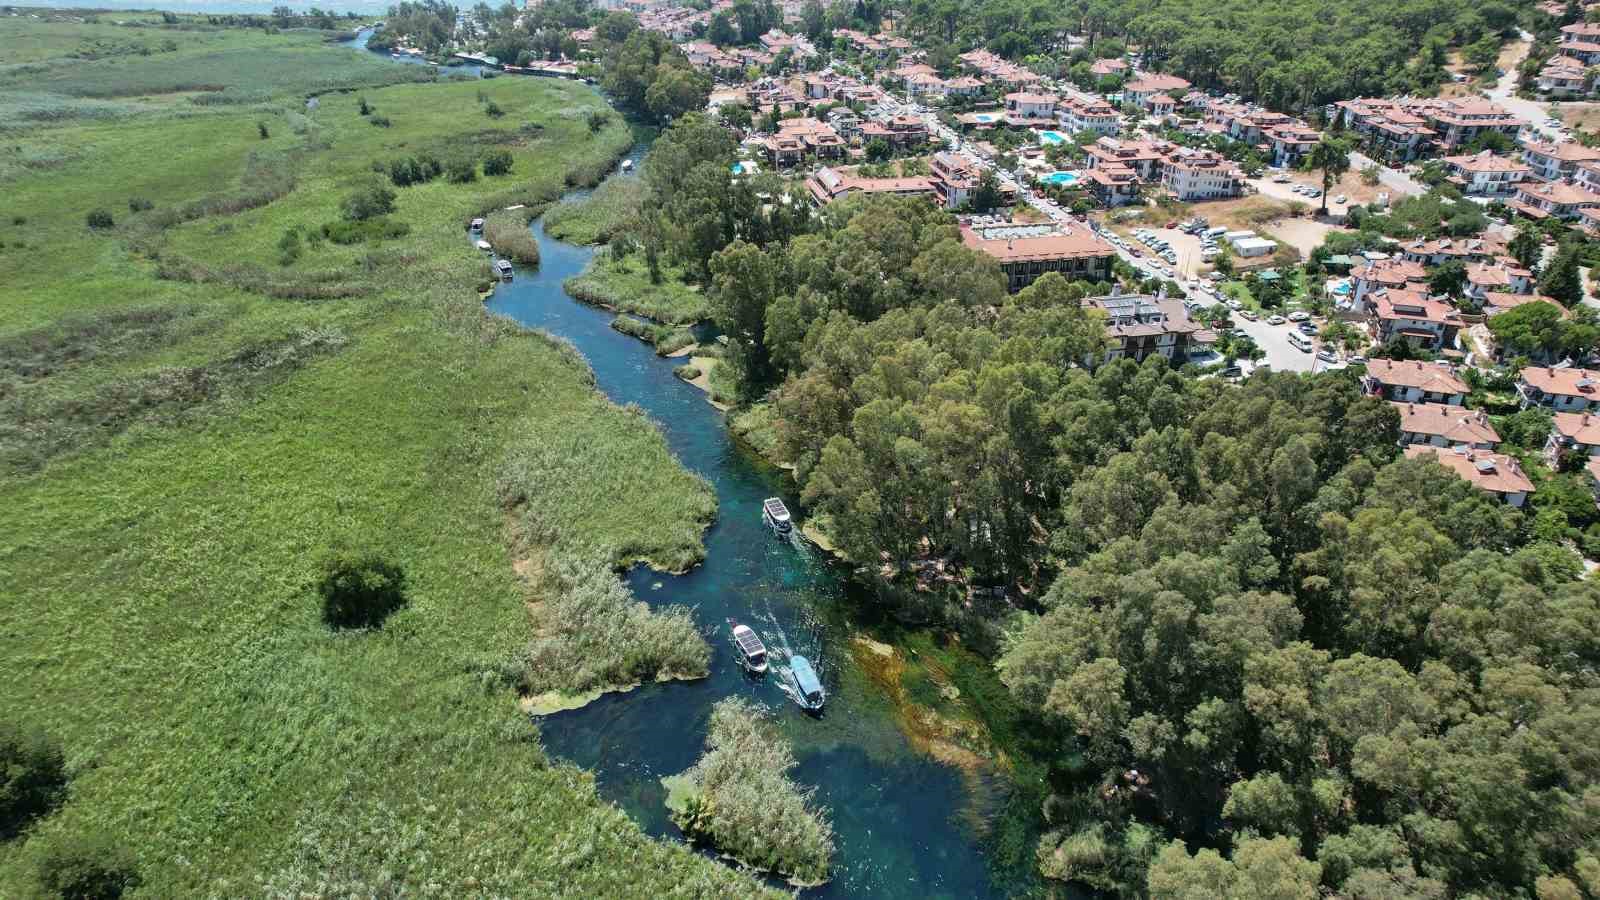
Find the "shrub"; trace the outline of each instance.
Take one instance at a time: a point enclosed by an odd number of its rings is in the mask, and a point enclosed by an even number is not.
[[[469,159],[457,159],[449,164],[447,168],[447,180],[453,184],[462,184],[474,182],[477,178],[476,161]]]
[[[268,127],[265,122],[258,122],[258,133],[261,140],[268,140],[270,137],[270,132]]]
[[[387,128],[391,127],[392,123],[388,117],[380,115],[371,115],[368,120],[373,126]]]
[[[302,247],[299,229],[295,227],[286,231],[278,243],[280,254],[279,260],[281,265],[288,266],[298,260],[302,252]]]
[[[483,172],[486,177],[498,176],[507,174],[511,171],[514,160],[509,151],[503,149],[492,151],[486,155],[483,161]]]
[[[34,820],[52,811],[63,799],[67,782],[61,747],[41,732],[24,732],[10,725],[0,725],[0,840],[9,839],[20,833]]]
[[[826,881],[834,848],[832,829],[825,812],[812,803],[812,792],[803,790],[787,775],[797,764],[789,745],[771,720],[770,711],[735,696],[716,703],[712,711],[704,755],[690,771],[666,779],[672,820],[690,836],[707,842],[749,866],[786,875],[796,885],[815,885]]]
[[[130,198],[128,204],[130,212],[135,213],[147,211],[153,208],[153,203],[147,199],[141,198]]]
[[[393,211],[395,195],[393,191],[380,184],[374,182],[363,185],[355,190],[341,202],[341,211],[345,218],[352,221],[361,221],[385,215]]]
[[[431,154],[422,153],[411,157],[392,160],[386,165],[378,164],[379,170],[387,173],[392,183],[399,187],[404,187],[429,181],[443,173],[443,164]]]
[[[485,113],[492,118],[499,118],[504,115],[504,111],[492,100],[488,100],[484,105]]]
[[[703,374],[701,370],[692,364],[687,363],[676,367],[673,371],[676,376],[684,381],[691,382],[698,378]]]
[[[359,116],[367,116],[371,114],[372,109],[364,97],[358,97]]]
[[[375,554],[338,551],[325,556],[321,564],[317,591],[323,602],[323,619],[331,627],[341,629],[377,627],[406,603],[404,574],[400,568]]]
[[[341,245],[351,245],[364,242],[372,242],[403,237],[409,233],[411,227],[406,223],[385,217],[358,221],[341,221],[324,224],[319,233],[320,237]]]
[[[132,856],[126,850],[100,837],[64,839],[47,850],[40,859],[38,873],[40,884],[49,895],[69,900],[112,900],[137,887],[140,882]]]
[[[610,116],[605,110],[595,110],[590,113],[588,117],[588,127],[591,133],[599,132],[610,122]]]
[[[115,222],[110,212],[103,209],[95,209],[87,213],[86,220],[88,227],[95,229],[109,229],[115,226]]]

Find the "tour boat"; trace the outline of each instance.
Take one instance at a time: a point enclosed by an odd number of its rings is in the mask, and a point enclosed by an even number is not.
[[[767,526],[780,535],[788,534],[792,528],[792,518],[781,498],[774,497],[763,500],[763,520]]]
[[[502,259],[495,262],[495,268],[500,277],[505,280],[511,280],[513,277],[513,266],[508,260]]]
[[[621,166],[621,171],[626,172],[630,171],[633,167],[633,161],[630,159],[623,159]]]
[[[474,218],[470,224],[470,230],[474,233],[480,233],[483,231],[485,222],[483,218]]]
[[[768,669],[767,651],[759,636],[750,627],[740,624],[733,624],[732,636],[738,652],[741,667],[755,675],[765,674]]]
[[[477,240],[475,243],[476,248],[485,252],[491,252],[492,248],[491,244],[485,240]]]
[[[820,711],[825,703],[826,695],[820,679],[806,657],[796,655],[790,658],[788,671],[790,684],[793,689],[792,697],[801,708],[813,712]]]

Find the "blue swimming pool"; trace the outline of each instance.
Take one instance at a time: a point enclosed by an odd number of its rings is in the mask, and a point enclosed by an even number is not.
[[[973,117],[975,121],[986,124],[1000,120],[1001,116],[997,114],[987,113],[976,113]]]
[[[1070,186],[1078,182],[1081,177],[1079,173],[1071,171],[1057,171],[1044,176],[1042,180],[1047,183],[1057,185],[1066,186]]]
[[[1042,143],[1051,144],[1059,144],[1067,141],[1068,137],[1060,132],[1049,130],[1039,132],[1039,137]]]

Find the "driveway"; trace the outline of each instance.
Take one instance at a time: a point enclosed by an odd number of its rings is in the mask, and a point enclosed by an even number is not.
[[[1300,351],[1288,342],[1288,335],[1293,329],[1292,325],[1268,325],[1264,318],[1253,322],[1235,315],[1235,325],[1249,335],[1266,354],[1263,361],[1276,371],[1310,372],[1316,362],[1315,354]]]

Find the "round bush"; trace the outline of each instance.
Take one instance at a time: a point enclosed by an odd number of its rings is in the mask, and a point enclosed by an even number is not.
[[[405,604],[405,576],[399,567],[374,554],[361,554],[338,552],[323,559],[317,590],[322,599],[324,620],[329,626],[341,629],[370,628],[380,626],[386,618]]]
[[[39,880],[47,895],[70,900],[115,900],[136,887],[140,881],[132,856],[126,850],[100,838],[71,838],[48,849],[39,862]]]
[[[53,810],[63,799],[67,780],[65,775],[63,754],[60,746],[40,732],[24,732],[9,725],[0,725],[0,839],[9,839],[22,831],[29,823]]]

